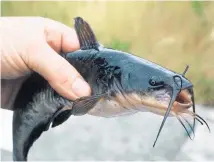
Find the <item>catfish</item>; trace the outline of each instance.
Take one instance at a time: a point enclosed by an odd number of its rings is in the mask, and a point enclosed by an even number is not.
[[[206,124],[209,129],[209,127],[205,120],[195,112],[195,103],[193,89],[193,84],[185,77],[188,67],[180,74],[147,60],[129,53],[105,47],[99,43],[93,31],[87,22],[80,17],[75,17],[75,28],[80,44],[80,49],[73,52],[61,54],[71,65],[75,67],[85,80],[91,86],[91,95],[86,97],[82,97],[75,100],[70,100],[63,97],[54,90],[42,76],[34,72],[24,82],[20,88],[14,102],[13,125],[13,160],[18,161],[27,161],[28,153],[33,144],[41,135],[44,131],[48,131],[50,127],[54,128],[68,120],[71,115],[80,116],[87,114],[102,117],[112,117],[126,115],[130,115],[139,112],[149,112],[161,115],[164,117],[153,146],[154,146],[158,138],[168,116],[172,117],[176,117],[185,129],[191,139],[191,137],[186,126],[181,119],[185,120],[187,125],[194,131],[195,123],[196,120],[202,124]],[[190,115],[194,120],[193,125],[184,117],[184,114]],[[190,111],[191,106],[193,111]]]

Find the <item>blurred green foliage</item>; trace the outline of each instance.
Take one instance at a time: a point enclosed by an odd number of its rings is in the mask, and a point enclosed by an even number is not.
[[[125,1],[121,2],[117,1],[113,2],[103,1],[63,1],[29,1],[31,2],[23,1],[6,1],[2,3],[2,16],[44,16],[61,22],[69,26],[73,27],[73,18],[77,16],[81,16],[89,22],[101,43],[110,47],[132,53],[136,55],[152,61],[175,71],[182,73],[186,65],[191,65],[187,73],[186,77],[193,82],[195,88],[196,102],[204,104],[214,104],[214,29],[214,2],[192,1],[188,2],[165,2],[143,1]]]
[[[109,43],[111,44],[106,44],[106,47],[111,47],[109,48],[120,50],[126,52],[130,52],[131,43],[130,45],[130,43],[126,41],[122,41],[118,39],[114,38],[113,38],[111,42]]]
[[[201,1],[195,1],[195,0],[190,3],[192,3],[192,7],[196,14],[200,15],[199,16],[203,15],[204,12],[202,11],[204,11],[203,6],[203,2]]]

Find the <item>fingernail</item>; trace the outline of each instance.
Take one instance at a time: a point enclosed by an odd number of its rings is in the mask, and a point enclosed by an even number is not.
[[[83,79],[79,78],[78,78],[73,82],[72,86],[72,90],[74,94],[75,92],[75,95],[79,97],[88,96],[90,91],[90,87],[89,86]]]

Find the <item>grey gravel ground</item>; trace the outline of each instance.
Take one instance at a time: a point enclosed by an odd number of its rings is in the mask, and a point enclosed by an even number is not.
[[[159,116],[149,113],[139,113],[129,116],[105,119],[91,116],[72,117],[66,122],[60,126],[42,134],[38,141],[34,144],[29,153],[29,160],[128,160],[178,160],[214,160],[214,109],[205,108],[201,106],[197,106],[197,112],[209,123],[210,127],[213,132],[210,134],[205,126],[197,125],[195,138],[192,142],[188,137],[180,123],[174,118],[168,118],[165,126],[154,149],[152,146],[161,122],[163,118]],[[11,145],[11,134],[6,133],[7,130],[1,129],[1,135],[4,131],[3,139],[7,138],[8,142],[4,142],[2,149],[2,160],[12,160],[11,153],[11,146],[5,146],[7,145]],[[3,123],[5,128],[11,128],[10,122]],[[7,117],[7,120],[12,120]]]

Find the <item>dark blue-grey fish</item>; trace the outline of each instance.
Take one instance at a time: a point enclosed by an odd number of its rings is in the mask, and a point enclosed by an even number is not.
[[[163,123],[162,121],[154,146],[168,115],[176,117],[183,126],[187,132],[186,124],[194,131],[195,120],[198,120],[201,124],[205,123],[209,129],[205,120],[195,113],[195,106],[193,90],[193,84],[185,77],[186,69],[183,74],[179,74],[149,61],[125,52],[107,48],[99,44],[90,26],[82,18],[78,17],[75,20],[75,27],[80,43],[80,49],[71,53],[63,54],[64,58],[75,67],[91,87],[92,92],[91,96],[80,98],[74,101],[69,100],[61,96],[53,90],[46,80],[36,73],[33,73],[22,85],[15,100],[14,106],[13,127],[13,160],[26,161],[29,150],[32,145],[40,136],[43,132],[48,130],[50,126],[55,127],[63,123],[72,115],[79,115],[90,114],[95,116],[112,117],[122,115],[132,114],[137,112],[148,111],[164,116]],[[187,114],[194,118],[193,127],[182,115]],[[193,107],[193,111],[190,111],[190,107]],[[185,119],[185,125],[181,119]]]

